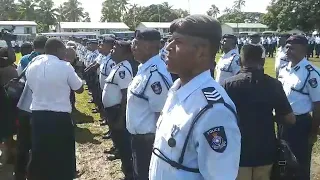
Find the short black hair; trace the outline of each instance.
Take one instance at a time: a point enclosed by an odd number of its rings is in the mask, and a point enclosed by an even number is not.
[[[176,32],[182,34],[200,38],[204,39],[209,41],[211,45],[212,53],[215,55],[219,49],[221,40],[222,34],[221,24],[218,21],[211,17],[206,15],[190,15],[186,17],[174,20],[171,25],[170,28],[170,33],[172,33]]]
[[[33,49],[33,47],[31,43],[26,42],[21,45],[21,51],[20,49],[22,56],[23,56],[31,53]]]
[[[260,64],[262,62],[263,58],[262,59],[263,50],[260,44],[251,44],[251,43],[243,46],[241,50],[241,61],[244,62],[252,64]]]
[[[49,38],[46,43],[44,49],[45,49],[45,53],[48,54],[53,54],[53,55],[57,53],[59,49],[63,48],[64,47],[66,46],[64,44],[60,39],[56,38]]]
[[[116,43],[115,44],[121,47],[122,48],[124,53],[128,53],[131,54],[132,53],[131,50],[131,42],[130,41],[118,40],[114,42]]]
[[[33,43],[34,49],[44,49],[46,43],[48,39],[46,36],[38,36],[34,39]]]

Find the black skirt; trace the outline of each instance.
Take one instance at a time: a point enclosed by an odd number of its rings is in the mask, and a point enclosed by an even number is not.
[[[74,129],[70,114],[69,113],[46,111],[33,111],[31,120],[32,138],[31,159],[28,170],[28,178],[31,180],[72,180],[74,176],[75,166],[75,144]]]

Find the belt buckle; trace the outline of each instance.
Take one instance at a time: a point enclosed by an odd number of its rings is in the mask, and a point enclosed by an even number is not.
[[[286,164],[286,161],[285,160],[283,161],[278,161],[278,165],[283,166],[287,165]]]

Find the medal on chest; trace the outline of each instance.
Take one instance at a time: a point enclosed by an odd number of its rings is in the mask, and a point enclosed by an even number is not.
[[[180,130],[180,128],[176,125],[175,124],[172,128],[171,132],[171,136],[168,141],[168,143],[169,147],[173,147],[172,148],[176,146],[176,141],[174,137],[176,136],[176,135]]]

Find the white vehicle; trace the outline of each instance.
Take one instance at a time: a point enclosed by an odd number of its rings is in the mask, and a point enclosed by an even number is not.
[[[50,33],[40,33],[37,35],[43,35],[49,37],[47,38],[54,37],[55,37],[67,40],[71,37],[82,38],[93,39],[97,39],[98,37],[96,33],[84,32],[54,32]]]

